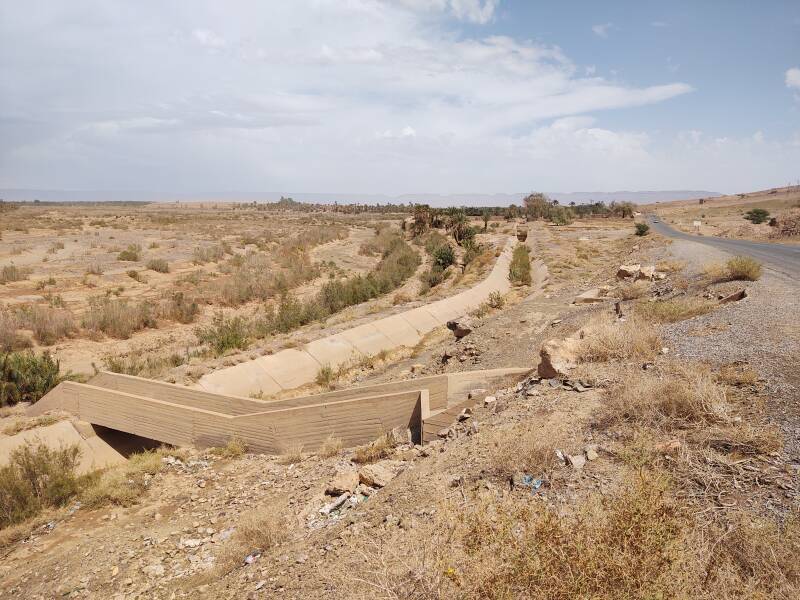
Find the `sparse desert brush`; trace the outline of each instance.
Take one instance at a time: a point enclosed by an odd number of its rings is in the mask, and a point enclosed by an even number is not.
[[[717,381],[724,384],[737,387],[755,386],[759,380],[758,373],[752,369],[748,364],[737,364],[733,363],[729,364],[721,365],[717,374]]]
[[[543,428],[536,429],[528,426],[519,426],[509,430],[500,430],[493,434],[491,438],[492,448],[489,453],[491,465],[495,474],[503,478],[508,478],[519,472],[533,475],[537,477],[547,476],[556,465],[556,452],[557,444],[553,437]]]
[[[695,431],[690,434],[690,441],[698,446],[710,448],[718,452],[740,456],[765,455],[779,451],[783,448],[783,438],[779,429],[774,426],[755,426],[744,422],[735,424],[706,428]]]
[[[195,321],[200,310],[197,301],[182,292],[178,291],[173,293],[161,301],[159,305],[159,316],[174,321],[185,324],[191,323]]]
[[[63,506],[79,493],[84,480],[75,473],[80,456],[80,450],[77,445],[73,445],[54,450],[40,442],[36,445],[29,443],[14,449],[10,454],[8,463],[0,468],[0,529],[19,523],[34,516],[44,509]]]
[[[636,372],[630,373],[608,392],[602,411],[601,422],[608,424],[627,422],[667,429],[681,428],[693,425],[706,425],[726,422],[729,408],[725,391],[715,380],[713,375],[707,368],[676,364],[665,373],[656,374]]]
[[[153,328],[158,326],[150,306],[146,302],[136,303],[121,299],[114,299],[106,297],[91,300],[87,311],[83,317],[83,325],[86,329],[103,332],[107,335],[120,339],[127,339],[135,332],[145,328]]]
[[[617,293],[622,300],[631,300],[641,298],[648,294],[650,289],[650,284],[644,280],[639,280],[633,282],[620,284],[617,288]]]
[[[397,292],[394,296],[392,300],[392,305],[398,305],[406,303],[412,299],[408,295],[402,292]]]
[[[315,380],[316,384],[322,387],[330,388],[335,380],[335,374],[333,370],[330,365],[326,364],[321,367],[318,371]]]
[[[293,443],[283,447],[279,459],[279,463],[287,465],[301,463],[305,457],[303,450],[303,443]]]
[[[86,270],[86,275],[102,275],[103,270],[100,264],[96,262],[89,264]]]
[[[42,345],[51,345],[62,339],[69,337],[76,331],[73,315],[68,310],[41,305],[34,305],[22,308],[18,314],[22,323],[25,328],[33,330],[35,339]]]
[[[47,352],[38,355],[30,351],[5,353],[0,358],[0,406],[22,402],[35,403],[63,380],[73,377],[70,373],[62,375],[60,371],[60,363]]]
[[[220,355],[231,349],[246,349],[250,341],[250,332],[251,326],[248,320],[240,316],[226,316],[220,312],[213,316],[212,325],[196,328],[195,333],[200,342],[209,345],[216,354]]]
[[[371,463],[389,457],[393,452],[396,445],[395,439],[390,432],[385,432],[372,442],[366,445],[360,446],[356,448],[352,459],[354,463],[363,464]]]
[[[655,270],[668,273],[674,273],[684,270],[687,264],[686,261],[672,260],[665,260],[658,262]]]
[[[587,328],[585,337],[581,340],[577,357],[583,362],[604,362],[612,360],[624,360],[628,359],[643,360],[652,359],[662,347],[659,333],[656,327],[650,323],[634,317],[624,321],[613,320],[610,316],[604,315],[591,322]]]
[[[224,258],[225,252],[222,246],[212,245],[214,246],[195,247],[192,254],[194,264],[204,264],[210,262],[217,262]]]
[[[147,281],[140,271],[133,269],[127,271],[126,274],[132,279],[140,283],[145,283]]]
[[[15,421],[12,425],[5,427],[2,431],[4,435],[12,436],[23,431],[48,426],[58,422],[66,418],[66,415],[45,414],[37,417]]]
[[[12,282],[21,281],[27,279],[30,274],[30,269],[11,264],[11,265],[4,265],[0,271],[0,284],[4,284]]]
[[[762,271],[762,267],[760,262],[748,256],[737,256],[728,260],[726,265],[729,279],[734,280],[756,281],[761,277]]]
[[[176,353],[165,356],[156,356],[152,354],[143,355],[140,351],[126,356],[115,355],[106,357],[104,361],[104,368],[111,372],[137,376],[153,377],[163,372],[164,370],[178,366],[186,362],[186,358],[182,355]]]
[[[323,458],[329,458],[337,455],[341,452],[343,445],[341,438],[334,437],[332,433],[326,439],[318,451],[318,455]]]
[[[168,273],[170,270],[168,262],[164,259],[160,258],[154,258],[148,260],[146,264],[146,268],[160,273]]]
[[[660,323],[673,323],[708,313],[719,305],[715,302],[703,298],[684,296],[649,302],[641,302],[635,305],[636,315],[643,319]]]
[[[141,252],[141,246],[137,244],[131,244],[125,249],[120,252],[117,257],[118,261],[134,262],[139,260]]]
[[[499,309],[503,307],[505,303],[505,299],[503,295],[498,291],[493,291],[488,295],[487,303],[491,309]]]
[[[22,325],[18,315],[9,311],[0,310],[0,352],[8,352],[16,350],[20,350],[31,346],[31,342],[18,331]]]
[[[244,557],[255,550],[265,555],[286,540],[291,529],[290,520],[283,515],[280,508],[276,506],[259,508],[237,520],[235,532],[231,538],[224,543],[215,557],[214,568],[198,576],[196,583],[210,582],[224,576],[243,564]]]
[[[365,594],[379,585],[391,598],[459,598],[471,600],[523,598],[537,600],[571,600],[577,598],[659,598],[692,597],[702,579],[702,568],[689,560],[692,548],[686,538],[691,525],[687,512],[669,493],[664,482],[651,476],[623,485],[623,491],[606,497],[592,496],[574,510],[556,510],[528,498],[523,502],[488,500],[470,502],[458,507],[445,505],[438,509],[434,525],[425,531],[424,550],[394,559],[391,544],[365,557],[364,572],[350,573],[350,588]]]
[[[516,285],[530,285],[532,281],[530,271],[531,269],[530,254],[529,248],[523,244],[517,244],[513,252],[512,259],[509,268],[509,280]]]
[[[244,441],[237,437],[231,437],[228,441],[225,446],[211,448],[209,451],[213,454],[224,458],[231,459],[243,456],[247,451],[247,446]]]

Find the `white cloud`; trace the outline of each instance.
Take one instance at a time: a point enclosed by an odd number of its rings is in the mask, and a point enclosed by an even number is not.
[[[608,38],[609,32],[614,26],[612,23],[607,23],[603,24],[596,24],[592,26],[592,31],[598,36],[602,38]]]
[[[202,45],[211,48],[217,49],[226,47],[226,40],[208,29],[195,29],[192,34],[196,41]]]
[[[187,0],[183,10],[153,10],[162,4],[108,0],[102,28],[95,22],[98,13],[80,4],[53,3],[40,15],[0,8],[0,187],[31,187],[207,191],[231,189],[402,193],[420,191],[440,192],[687,187],[737,189],[731,180],[761,179],[799,163],[798,147],[751,139],[711,140],[699,132],[667,142],[651,133],[604,125],[604,111],[654,105],[691,92],[692,88],[669,75],[647,87],[606,79],[591,67],[578,66],[558,47],[498,35],[465,36],[457,19],[495,18],[498,3],[479,3],[484,13],[457,12],[452,2],[301,0],[244,3],[236,10],[222,10],[212,0]],[[59,57],[59,78],[36,66],[55,52]]]
[[[493,20],[495,11],[501,0],[383,0],[388,3],[397,3],[411,10],[421,12],[444,13],[449,14],[460,20],[484,25]]]
[[[800,68],[794,67],[788,69],[785,73],[785,83],[788,88],[792,88],[800,90]]]

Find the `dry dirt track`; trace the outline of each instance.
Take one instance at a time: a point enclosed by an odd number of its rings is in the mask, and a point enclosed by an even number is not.
[[[651,217],[649,221],[651,226],[656,232],[671,238],[681,239],[709,245],[734,255],[748,255],[762,262],[769,268],[796,281],[800,281],[800,246],[765,243],[688,234],[678,231],[661,221],[656,221]]]

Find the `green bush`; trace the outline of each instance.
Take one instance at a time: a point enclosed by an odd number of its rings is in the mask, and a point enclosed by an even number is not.
[[[427,293],[430,289],[439,285],[447,279],[449,275],[449,271],[446,271],[437,265],[435,265],[428,270],[420,274],[419,278],[422,283],[421,293]]]
[[[8,464],[0,468],[0,529],[23,521],[38,514],[42,509],[63,506],[80,492],[82,478],[75,473],[80,456],[80,450],[77,444],[56,450],[51,449],[41,443],[36,446],[30,443],[12,450]]]
[[[455,262],[455,254],[453,249],[450,245],[446,243],[436,248],[435,248],[431,254],[435,265],[444,270]]]
[[[206,327],[197,327],[196,332],[199,341],[209,345],[218,356],[230,349],[244,349],[248,347],[250,325],[246,319],[240,316],[226,317],[220,312],[213,317],[212,324]]]
[[[645,223],[635,223],[635,234],[638,236],[644,236],[648,234],[650,229],[649,225]]]
[[[35,403],[63,380],[70,378],[71,374],[61,375],[60,370],[60,363],[47,352],[37,355],[30,351],[5,353],[0,360],[0,406],[22,402]]]
[[[117,300],[106,297],[99,299],[93,299],[90,303],[89,308],[85,314],[82,323],[85,328],[96,331],[101,331],[109,336],[121,339],[127,339],[135,332],[145,328],[154,328],[158,326],[155,317],[149,305],[145,302],[137,303],[129,303],[126,299]]]
[[[755,224],[759,224],[763,223],[768,220],[769,215],[769,211],[761,208],[755,208],[750,210],[745,214],[743,218],[750,221]]]
[[[523,244],[518,244],[514,249],[509,269],[509,280],[516,285],[530,285],[532,281],[530,270],[531,266],[529,250],[527,246]]]

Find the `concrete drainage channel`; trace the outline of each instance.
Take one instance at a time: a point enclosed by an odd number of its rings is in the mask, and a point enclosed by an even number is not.
[[[457,295],[377,320],[310,343],[303,349],[289,349],[204,376],[199,383],[199,389],[102,371],[87,383],[63,382],[30,408],[27,414],[34,416],[53,410],[65,411],[83,422],[173,445],[203,448],[223,445],[233,438],[241,440],[252,452],[277,454],[301,445],[306,452],[318,449],[330,437],[339,438],[345,448],[368,443],[384,432],[399,428],[408,430],[415,444],[433,439],[475,401],[468,390],[513,383],[527,373],[527,368],[509,368],[448,374],[277,400],[259,400],[244,396],[258,393],[273,394],[312,382],[323,365],[335,368],[355,357],[368,356],[400,347],[416,345],[426,333],[477,308],[493,292],[506,293],[510,288],[508,272],[514,240],[509,237],[488,277],[476,286]],[[540,286],[547,273],[543,265],[535,266],[535,279]]]
[[[303,349],[288,349],[207,374],[198,381],[197,388],[212,392],[245,396],[260,394],[268,396],[313,382],[323,365],[334,369],[356,358],[375,355],[383,351],[390,351],[402,346],[413,347],[430,331],[477,308],[494,292],[506,293],[510,288],[508,273],[514,242],[513,238],[509,238],[486,279],[474,287],[448,298],[367,323],[309,343]]]
[[[409,430],[413,442],[422,443],[435,438],[438,432],[474,401],[467,391],[476,388],[490,388],[515,382],[530,370],[525,368],[508,368],[448,374],[390,383],[359,387],[316,395],[269,401],[222,395],[132,376],[101,372],[87,383],[63,382],[29,409],[28,414],[34,416],[55,410],[70,413],[82,421],[177,446],[211,447],[224,445],[232,438],[242,440],[251,452],[277,454],[301,445],[305,451],[315,451],[330,437],[339,438],[345,448],[371,442],[383,432],[399,428]]]

